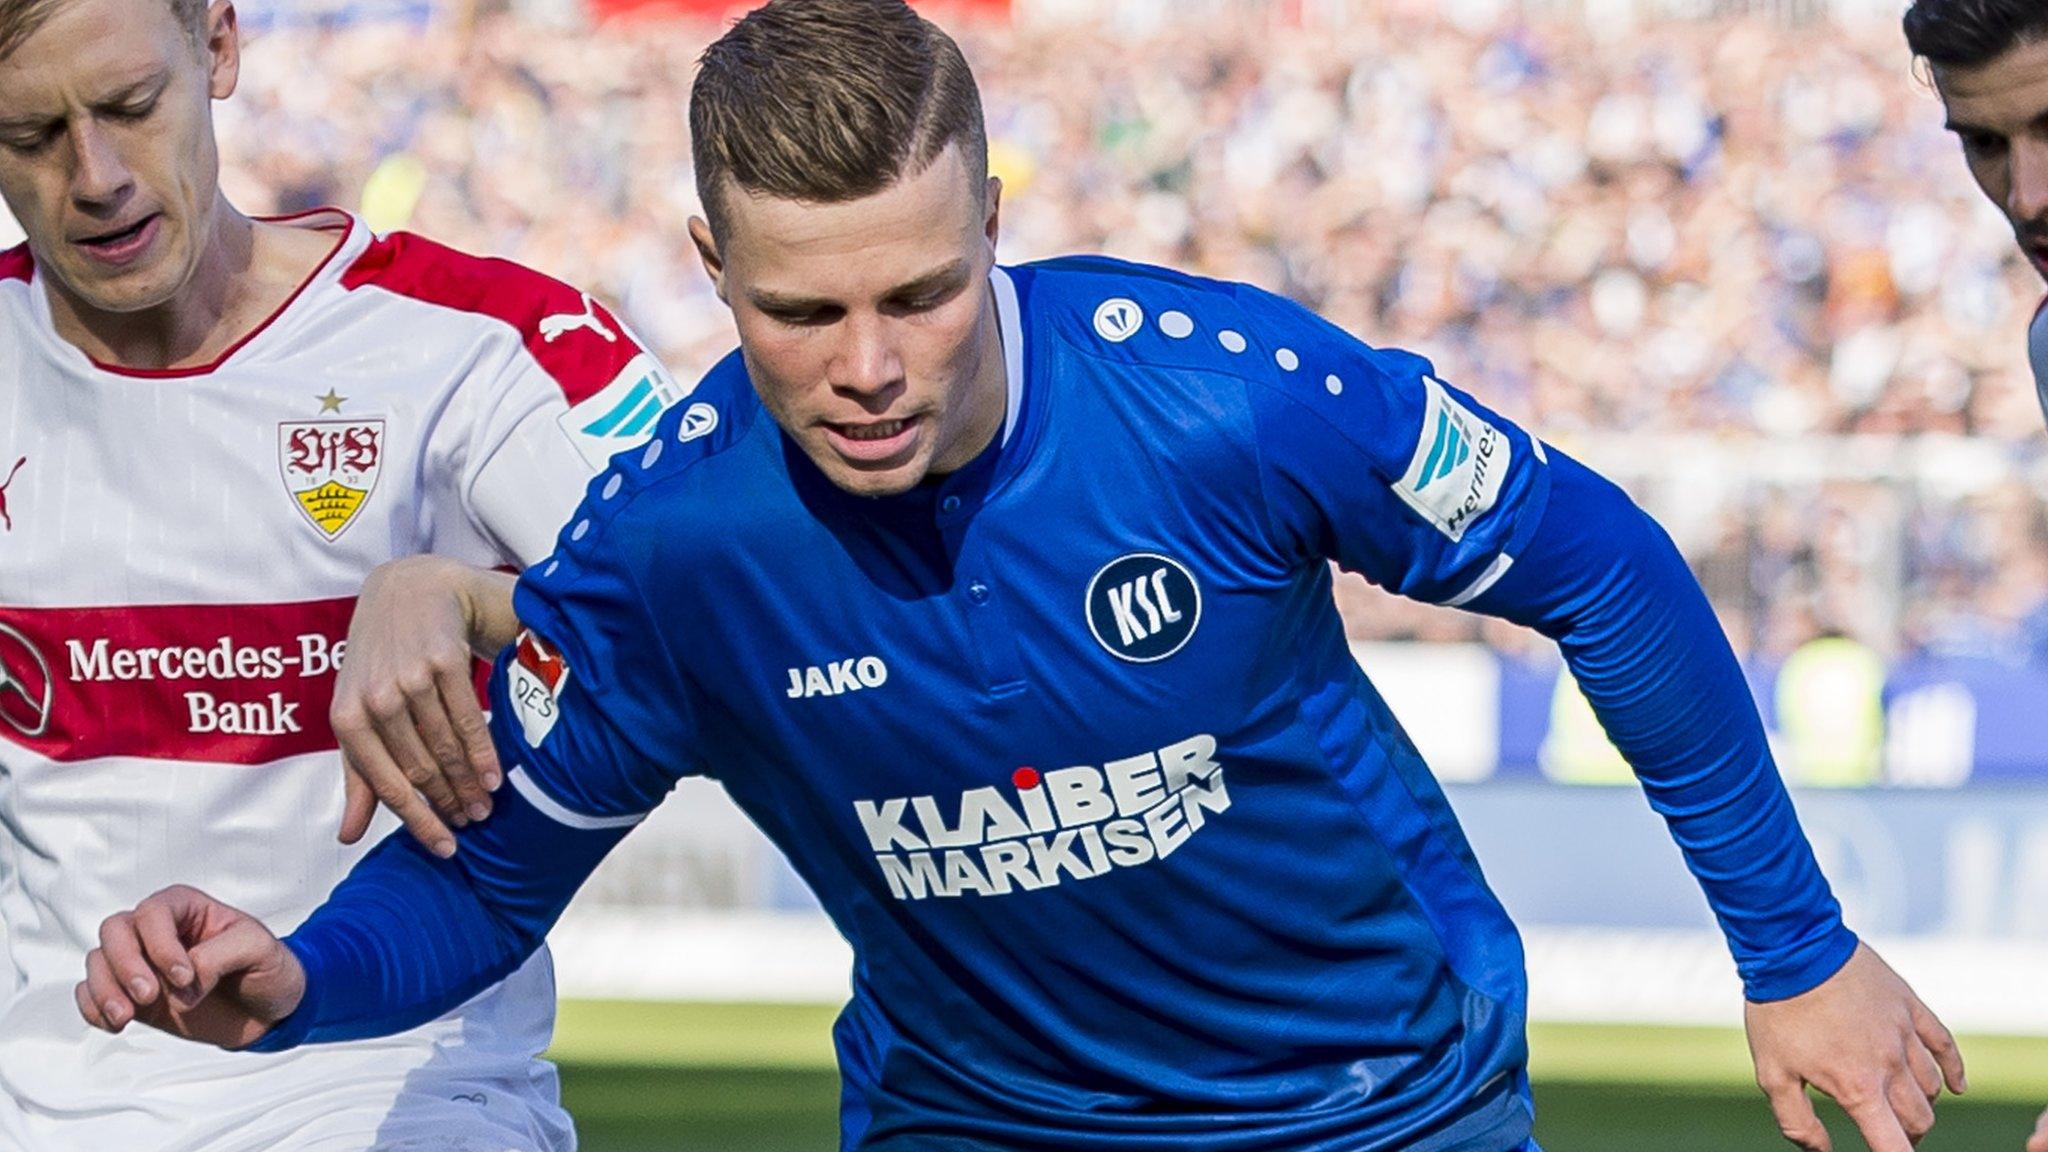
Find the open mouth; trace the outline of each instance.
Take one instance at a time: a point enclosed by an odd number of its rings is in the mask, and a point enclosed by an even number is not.
[[[827,422],[825,426],[838,454],[852,462],[873,464],[891,461],[913,444],[923,421],[922,415],[896,419],[855,423]]]
[[[136,254],[154,237],[161,214],[153,213],[141,218],[133,224],[76,240],[76,244],[98,258],[117,262]]]

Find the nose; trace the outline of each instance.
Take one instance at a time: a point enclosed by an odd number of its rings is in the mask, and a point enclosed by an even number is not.
[[[110,135],[88,120],[74,124],[71,130],[73,161],[70,184],[70,194],[75,203],[85,208],[104,208],[116,206],[133,186],[132,175]]]
[[[843,326],[842,341],[831,363],[830,379],[835,390],[866,397],[882,396],[903,380],[901,359],[897,352],[889,323],[885,318],[870,314],[849,316]]]
[[[2033,133],[2025,138],[2014,142],[2011,154],[2011,184],[2008,194],[2008,210],[2015,223],[2039,231],[2048,230],[2048,140]]]

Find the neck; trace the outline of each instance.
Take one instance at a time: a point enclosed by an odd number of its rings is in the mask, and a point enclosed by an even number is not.
[[[218,200],[199,247],[197,261],[187,281],[164,303],[130,312],[110,312],[96,308],[62,288],[53,278],[44,281],[57,334],[99,362],[140,369],[164,369],[208,361],[240,337],[250,298],[259,287],[250,273],[258,258],[257,225],[222,199]]]
[[[930,470],[933,475],[950,474],[968,465],[990,446],[1001,433],[1007,415],[1009,383],[993,284],[984,288],[985,300],[981,324],[984,334],[979,342],[979,363],[973,386],[972,410],[967,414],[958,448],[937,459]]]

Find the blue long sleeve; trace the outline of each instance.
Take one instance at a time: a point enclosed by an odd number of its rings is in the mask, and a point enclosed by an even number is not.
[[[1760,718],[1732,650],[1695,579],[1667,535],[1617,487],[1553,450],[1551,497],[1543,519],[1503,578],[1471,607],[1527,625],[1554,639],[1610,737],[1634,768],[1654,809],[1664,817],[1726,935],[1750,1000],[1788,999],[1819,985],[1844,965],[1857,945],[1816,862],[1773,762]]]
[[[282,1051],[304,1043],[331,1042],[392,1034],[431,1021],[506,977],[539,947],[577,889],[628,828],[571,828],[539,810],[513,785],[500,790],[491,818],[458,832],[459,852],[450,861],[433,857],[406,832],[395,832],[361,861],[321,908],[284,941],[306,968],[307,993],[297,1010],[250,1048],[258,1052]]]

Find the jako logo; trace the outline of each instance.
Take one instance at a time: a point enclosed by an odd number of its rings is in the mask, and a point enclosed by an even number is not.
[[[1094,316],[1094,327],[1100,336],[1111,343],[1121,343],[1136,334],[1142,326],[1145,318],[1143,310],[1135,301],[1119,297],[1104,301],[1098,308]]]
[[[1470,447],[1460,429],[1452,421],[1447,411],[1439,410],[1434,442],[1415,487],[1418,492],[1450,474],[1470,457]]]
[[[685,410],[681,419],[677,438],[679,442],[687,442],[707,435],[716,429],[719,421],[717,410],[709,404],[695,403]]]
[[[1114,560],[1093,577],[1087,591],[1086,610],[1091,631],[1103,648],[1122,660],[1146,664],[1171,656],[1188,642],[1200,621],[1201,593],[1192,573],[1180,561],[1155,553],[1132,553]]]
[[[820,696],[834,696],[867,688],[879,688],[887,681],[888,671],[883,661],[874,655],[839,661],[827,665],[788,669],[789,685],[786,694],[789,698],[798,699]]]

